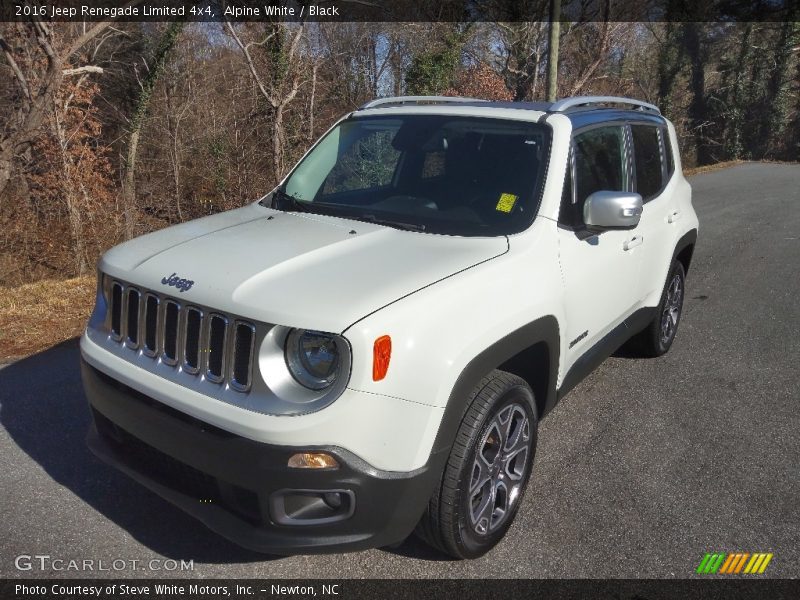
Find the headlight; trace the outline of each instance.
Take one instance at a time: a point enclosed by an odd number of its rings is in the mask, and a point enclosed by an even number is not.
[[[314,390],[322,390],[331,386],[335,381],[341,369],[341,353],[340,345],[344,343],[339,336],[319,332],[300,329],[293,329],[287,337],[285,349],[286,362],[292,376],[304,387]]]

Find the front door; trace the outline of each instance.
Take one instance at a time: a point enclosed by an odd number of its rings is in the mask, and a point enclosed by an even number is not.
[[[569,171],[559,219],[559,251],[565,290],[565,336],[566,346],[563,376],[578,359],[625,319],[635,308],[639,298],[638,280],[644,239],[638,227],[631,230],[613,230],[596,233],[587,231],[583,218],[583,206],[587,197],[595,191],[631,191],[627,146],[624,125],[604,125],[574,134]]]

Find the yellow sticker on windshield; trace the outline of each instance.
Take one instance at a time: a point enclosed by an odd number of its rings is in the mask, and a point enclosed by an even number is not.
[[[508,193],[503,193],[500,197],[498,202],[496,206],[496,210],[500,212],[506,213],[510,213],[513,209],[519,196]]]

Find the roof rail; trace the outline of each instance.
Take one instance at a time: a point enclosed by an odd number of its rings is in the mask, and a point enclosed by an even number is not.
[[[638,100],[624,97],[606,96],[578,96],[559,100],[552,104],[550,108],[550,112],[565,112],[571,108],[603,104],[622,104],[632,106],[642,110],[650,111],[661,114],[659,109],[655,105]]]
[[[400,96],[396,97],[387,97],[375,99],[360,106],[358,110],[371,109],[386,105],[421,104],[441,104],[471,102],[485,102],[485,100],[462,97],[434,96]]]

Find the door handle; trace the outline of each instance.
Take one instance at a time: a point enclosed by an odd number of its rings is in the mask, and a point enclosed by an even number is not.
[[[635,235],[623,243],[623,251],[627,251],[633,248],[642,244],[643,242],[643,236],[639,235]]]
[[[678,220],[680,219],[681,214],[680,210],[674,210],[669,214],[668,219],[668,223],[673,223]]]

